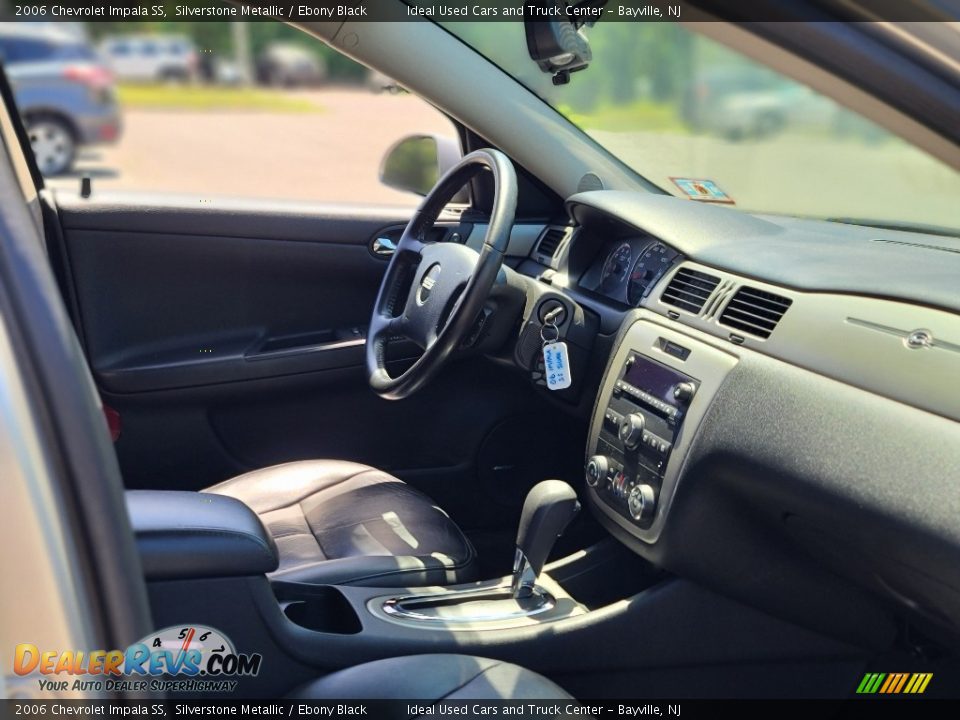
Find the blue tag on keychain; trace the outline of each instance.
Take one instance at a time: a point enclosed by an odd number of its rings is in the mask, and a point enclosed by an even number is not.
[[[572,380],[568,358],[567,343],[560,341],[546,342],[543,347],[544,365],[544,374],[549,390],[562,390],[570,387]]]

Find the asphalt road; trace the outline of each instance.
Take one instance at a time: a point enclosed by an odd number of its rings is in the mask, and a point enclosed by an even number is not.
[[[444,116],[419,98],[408,94],[377,94],[364,90],[327,89],[295,93],[320,104],[321,113],[281,113],[240,111],[204,112],[128,110],[124,114],[124,132],[117,145],[82,149],[73,173],[51,180],[53,187],[78,187],[81,175],[90,174],[94,187],[119,189],[337,202],[416,204],[420,198],[385,187],[377,180],[381,159],[394,142],[409,134],[428,133],[456,136],[452,126]]]

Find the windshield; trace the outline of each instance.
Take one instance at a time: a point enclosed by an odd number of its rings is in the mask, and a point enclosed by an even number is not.
[[[688,197],[707,194],[749,211],[898,226],[935,227],[960,235],[960,173],[817,92],[676,23],[601,22],[585,30],[594,56],[588,69],[572,74],[568,85],[555,86],[528,56],[522,23],[451,23],[443,25],[530,89],[628,166],[672,195]]]

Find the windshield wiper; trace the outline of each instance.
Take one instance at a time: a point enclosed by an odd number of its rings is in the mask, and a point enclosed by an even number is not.
[[[836,217],[825,219],[830,222],[869,227],[887,230],[922,233],[932,235],[954,238],[960,238],[960,230],[933,225],[894,221],[886,221],[855,218]]]

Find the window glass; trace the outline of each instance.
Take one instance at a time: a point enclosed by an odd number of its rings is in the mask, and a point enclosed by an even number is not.
[[[56,44],[58,56],[94,55],[94,46],[106,50],[92,67],[41,86],[22,79],[15,93],[38,159],[50,187],[76,189],[85,174],[92,179],[93,188],[195,194],[205,198],[223,196],[416,206],[421,196],[381,183],[380,170],[388,151],[406,136],[433,137],[458,144],[455,128],[442,113],[383,74],[371,72],[305,34],[283,23],[176,23],[126,21],[121,23],[90,23],[83,29],[85,41]],[[412,168],[406,176],[434,172],[435,168]],[[78,83],[89,85],[91,93],[74,93]]]
[[[585,30],[593,55],[589,68],[573,74],[568,84],[557,85],[529,59],[522,23],[446,23],[446,27],[537,94],[624,163],[671,194],[685,197],[701,188],[717,188],[744,210],[879,224],[931,227],[960,235],[960,173],[886,129],[799,82],[677,23],[599,22]]]

